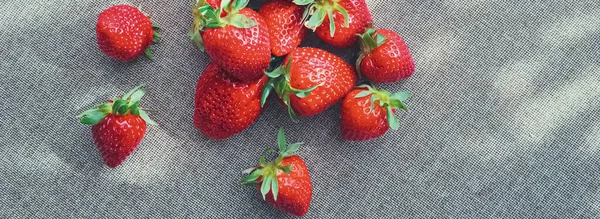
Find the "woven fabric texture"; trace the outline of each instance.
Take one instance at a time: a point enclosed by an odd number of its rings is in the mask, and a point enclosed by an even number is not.
[[[241,171],[257,163],[258,156],[267,147],[275,147],[277,128],[285,127],[289,141],[305,143],[298,154],[305,159],[311,173],[314,190],[312,205],[305,218],[598,218],[600,213],[600,0],[542,0],[367,0],[377,26],[394,30],[403,36],[413,53],[417,69],[413,77],[398,83],[378,86],[393,91],[409,91],[414,95],[406,102],[410,112],[399,113],[401,128],[375,140],[359,143],[342,141],[339,132],[339,104],[318,115],[294,123],[272,97],[262,115],[250,128],[227,140],[215,141],[204,137],[192,124],[194,92],[197,80],[209,61],[208,57],[193,46],[187,36],[192,21],[190,1],[130,0],[127,4],[138,5],[161,26],[162,41],[153,47],[154,61],[143,57],[131,63],[121,63],[104,56],[96,46],[95,27],[97,15],[109,6],[123,2],[90,0],[0,1],[0,218],[289,218],[265,204],[254,188],[240,185]],[[142,105],[153,110],[149,115],[160,125],[150,127],[138,148],[120,167],[113,169],[104,166],[92,141],[89,127],[79,124],[76,115],[108,98],[122,94],[140,83],[146,83],[148,90]],[[319,46],[353,62],[359,49],[336,49],[325,45],[311,32],[302,46]],[[251,6],[256,9],[263,1],[251,1]]]

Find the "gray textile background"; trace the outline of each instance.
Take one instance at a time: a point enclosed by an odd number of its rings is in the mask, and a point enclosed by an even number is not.
[[[402,130],[387,133],[383,138],[363,143],[343,142],[339,136],[338,104],[322,114],[294,124],[272,99],[257,122],[241,134],[224,141],[212,141],[200,134],[192,125],[193,94],[197,79],[208,62],[208,57],[193,47],[186,36],[191,20],[190,1],[130,1],[152,16],[153,21],[162,25],[163,42],[153,47],[155,61],[142,58],[135,62],[123,64],[103,56],[95,44],[95,24],[97,13],[117,2],[92,0],[3,1],[0,6],[0,217],[79,218],[114,217],[287,218],[263,203],[255,189],[237,184],[242,170],[254,164],[264,148],[274,146],[277,127],[285,127],[290,141],[305,141],[300,154],[306,160],[311,172],[314,188],[313,202],[306,218],[598,218],[600,214],[600,3],[596,0],[547,1],[543,0],[446,0],[442,1],[402,0],[367,0],[378,26],[392,29],[403,35],[413,52],[418,70],[413,77],[400,83],[381,86],[392,91],[408,90],[415,94],[408,102],[410,112],[400,114]],[[74,115],[114,95],[120,95],[143,81],[149,85],[144,107],[159,110],[150,114],[161,125],[150,128],[135,153],[116,170],[104,167],[92,141],[88,127],[79,124]],[[350,60],[356,51],[325,48]],[[322,45],[312,34],[303,45]]]

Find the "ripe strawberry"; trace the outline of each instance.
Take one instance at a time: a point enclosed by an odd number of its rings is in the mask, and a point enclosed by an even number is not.
[[[306,22],[306,26],[316,32],[317,36],[325,42],[336,47],[343,48],[354,46],[358,39],[355,35],[363,33],[373,20],[365,0],[294,0],[294,3],[301,5],[309,5],[307,11],[311,18]]]
[[[82,124],[92,125],[92,136],[105,164],[112,168],[119,166],[133,151],[144,137],[146,129],[146,124],[155,124],[148,116],[145,111],[139,108],[139,101],[146,92],[141,85],[130,91],[121,98],[115,98],[92,109],[86,111],[78,116]]]
[[[237,81],[220,68],[214,63],[210,63],[201,76],[198,82],[195,96],[194,125],[207,136],[214,139],[224,139],[234,135],[242,131],[248,127],[254,122],[261,112],[260,97],[264,85],[268,80],[266,76],[255,82],[245,82]]]
[[[139,9],[129,5],[116,5],[105,10],[99,14],[96,26],[97,42],[100,49],[104,54],[117,60],[124,61],[130,61],[135,59],[144,52],[152,60],[152,54],[149,47],[152,43],[157,41],[160,37],[159,33],[154,32],[153,27],[158,29],[158,26],[152,24],[148,16],[144,15]]]
[[[275,208],[292,215],[299,216],[303,216],[308,212],[312,196],[312,186],[309,173],[305,163],[299,156],[294,155],[301,143],[296,143],[287,145],[284,132],[281,128],[278,134],[278,141],[279,155],[273,162],[265,163],[265,153],[260,157],[259,166],[243,171],[250,174],[242,180],[242,184],[256,184],[256,188],[260,191],[264,199],[267,203]],[[274,152],[270,149],[264,152]]]
[[[255,81],[261,78],[269,65],[271,56],[268,27],[263,18],[256,12],[246,7],[248,0],[222,0],[218,9],[201,1],[194,8],[194,13],[195,19],[193,29],[190,36],[195,45],[208,54],[212,61],[235,78],[242,81]],[[227,13],[226,17],[222,13]]]
[[[271,79],[265,86],[262,102],[264,102],[273,87],[282,101],[288,108],[288,112],[294,121],[298,119],[296,113],[302,116],[310,116],[318,114],[337,102],[352,90],[357,80],[355,70],[342,59],[326,51],[320,49],[319,48],[298,48],[288,55],[282,66],[266,74]]]
[[[358,59],[356,64],[359,74],[363,75],[369,80],[374,83],[395,82],[409,77],[414,73],[415,67],[414,61],[408,47],[405,43],[401,36],[391,30],[368,28],[364,34],[360,35],[360,43],[362,51]]]
[[[296,5],[288,0],[273,0],[266,3],[260,8],[259,13],[265,20],[269,28],[271,51],[275,56],[283,56],[288,54],[298,46],[306,35],[306,30],[303,25],[303,19],[304,7]]]
[[[386,133],[390,127],[396,131],[399,127],[399,123],[394,114],[396,109],[408,110],[406,106],[403,102],[411,95],[407,92],[400,92],[392,94],[385,90],[379,90],[367,85],[363,85],[349,93],[343,100],[341,112],[341,132],[344,139],[352,141],[363,141],[379,137]]]

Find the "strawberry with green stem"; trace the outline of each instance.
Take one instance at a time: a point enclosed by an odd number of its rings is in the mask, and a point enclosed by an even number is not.
[[[211,59],[221,68],[237,79],[246,82],[259,80],[270,63],[271,51],[269,37],[269,29],[263,18],[256,12],[246,7],[248,0],[222,0],[217,8],[215,8],[216,1],[207,2],[203,0],[199,0],[193,9],[194,23],[190,36],[194,44],[202,50],[206,52]]]
[[[153,30],[160,27],[156,24],[152,24],[149,17],[140,11],[140,9],[129,5],[122,4],[113,6],[105,10],[99,14],[96,26],[97,43],[101,51],[106,55],[120,61],[131,61],[135,59],[143,53],[150,59],[152,59],[152,53],[149,47],[152,43],[157,43],[161,35]]]
[[[309,173],[304,160],[295,154],[302,143],[287,144],[284,131],[281,128],[278,133],[278,144],[279,154],[277,158],[267,164],[265,156],[270,153],[275,151],[271,149],[266,150],[260,158],[258,166],[248,169],[243,173],[250,174],[241,181],[243,184],[256,185],[257,190],[259,190],[263,198],[267,203],[275,208],[287,213],[297,216],[303,216],[308,212],[312,196],[312,185]]]
[[[374,83],[384,83],[395,82],[412,76],[415,70],[415,66],[413,58],[409,49],[405,42],[400,35],[390,30],[382,29],[367,28],[364,34],[359,34],[360,42],[361,52],[356,62],[356,66],[358,73],[362,75],[370,81]]]
[[[396,131],[400,126],[395,113],[396,109],[407,110],[407,106],[403,102],[407,100],[411,93],[405,92],[390,93],[385,90],[380,90],[368,85],[361,85],[349,93],[342,102],[341,115],[341,132],[344,139],[352,141],[363,141],[379,137],[386,133],[391,128]]]
[[[304,14],[306,21],[304,26],[316,32],[317,36],[327,43],[336,47],[343,48],[354,46],[358,40],[355,34],[362,34],[368,26],[373,21],[372,17],[365,0],[293,0],[297,5],[308,5]]]
[[[304,48],[298,48],[290,53],[286,58],[281,66],[271,72],[264,73],[270,78],[265,86],[261,101],[263,105],[273,88],[282,102],[287,108],[290,116],[294,121],[298,121],[298,115],[303,116],[312,116],[322,112],[343,98],[355,85],[357,80],[354,68],[339,57],[324,50],[315,48],[306,47]]]
[[[139,107],[140,100],[145,95],[145,90],[141,84],[130,91],[120,98],[114,98],[89,110],[85,111],[78,116],[81,123],[92,126],[92,136],[94,141],[102,156],[104,163],[109,167],[114,168],[121,164],[134,150],[143,138],[146,131],[146,124],[157,124],[150,119],[147,113]]]

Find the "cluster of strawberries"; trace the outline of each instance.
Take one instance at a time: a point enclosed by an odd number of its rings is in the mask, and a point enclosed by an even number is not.
[[[399,129],[399,123],[395,115],[396,110],[408,110],[404,102],[411,95],[407,92],[391,93],[385,90],[379,90],[368,84],[357,85],[360,75],[372,83],[391,83],[410,77],[414,73],[415,66],[408,47],[398,33],[389,30],[373,28],[373,20],[365,0],[271,0],[261,6],[258,12],[246,7],[249,0],[198,0],[193,8],[194,22],[190,37],[193,43],[208,54],[212,61],[200,76],[195,92],[194,125],[205,135],[214,139],[226,139],[246,129],[257,119],[269,95],[273,90],[293,120],[298,120],[300,116],[312,116],[320,113],[341,100],[341,134],[345,140],[362,141],[380,137],[390,129]],[[92,136],[108,167],[117,167],[132,153],[144,136],[147,124],[154,123],[139,105],[140,99],[145,93],[143,86],[138,86],[120,98],[114,98],[79,115],[82,123],[92,125]],[[278,136],[279,157],[269,163],[265,162],[265,155],[275,150],[265,150],[259,161],[259,165],[244,172],[249,175],[241,182],[245,184],[256,184],[264,199],[275,208],[299,216],[307,213],[312,197],[312,186],[304,160],[295,155],[300,143],[287,145],[284,132],[280,130]],[[107,55],[120,61],[131,61],[143,53],[152,58],[149,46],[160,37],[150,19],[136,8],[128,5],[116,5],[102,12],[99,16],[96,29],[99,48]],[[339,57],[322,49],[299,46],[308,30],[313,30],[320,39],[334,47],[347,48],[360,44],[361,52],[354,67]]]

